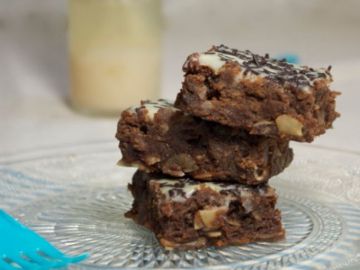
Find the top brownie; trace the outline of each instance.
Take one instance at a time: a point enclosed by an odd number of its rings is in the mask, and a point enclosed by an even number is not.
[[[215,46],[207,52],[190,54],[183,67],[185,77],[181,91],[178,95],[175,105],[180,109],[189,113],[207,120],[217,122],[224,125],[245,129],[251,134],[301,141],[312,142],[315,136],[325,133],[326,129],[331,127],[333,122],[339,115],[335,110],[335,98],[339,93],[328,89],[332,79],[330,72],[331,66],[325,69],[315,69],[305,66],[294,65],[282,60],[271,59],[268,55],[262,56],[254,54],[248,50],[241,51],[222,46]]]

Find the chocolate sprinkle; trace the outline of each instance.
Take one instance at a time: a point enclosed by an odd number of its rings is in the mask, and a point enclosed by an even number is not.
[[[331,82],[331,73],[330,75],[331,65],[326,69],[315,69],[305,66],[301,66],[288,63],[286,59],[278,60],[269,57],[269,53],[264,56],[255,54],[248,50],[242,51],[230,48],[224,45],[215,46],[204,54],[212,54],[216,53],[220,58],[221,60],[226,62],[230,61],[239,63],[243,70],[243,75],[246,76],[250,74],[257,75],[278,83],[284,85],[289,84],[298,88],[312,87],[315,80],[327,79]]]
[[[172,104],[168,101],[164,99],[160,99],[156,102],[153,102],[148,100],[144,101],[141,102],[142,106],[146,106],[149,105],[159,109],[162,108],[174,107],[173,106],[173,104]]]
[[[172,197],[180,196],[185,198],[186,197],[186,193],[180,188],[173,188],[175,189],[170,189],[169,192],[169,196]]]

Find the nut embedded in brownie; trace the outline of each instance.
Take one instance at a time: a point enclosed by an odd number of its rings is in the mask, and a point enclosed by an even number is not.
[[[267,185],[252,187],[231,183],[216,183],[200,182],[187,179],[168,179],[161,176],[154,176],[138,170],[133,177],[132,183],[129,187],[135,199],[131,210],[125,214],[139,224],[145,226],[154,232],[161,245],[168,249],[194,249],[211,246],[221,246],[242,244],[257,241],[276,241],[284,238],[285,233],[281,222],[280,211],[275,208],[277,196],[272,188]]]
[[[128,109],[124,111],[118,125],[117,137],[120,141],[120,148],[123,154],[122,163],[128,165],[136,165],[143,170],[179,177],[186,175],[198,180],[211,181],[226,181],[237,182],[252,185],[257,185],[265,182],[271,177],[279,173],[290,164],[293,157],[288,141],[260,136],[250,135],[245,131],[221,125],[194,117],[177,109],[170,103],[164,100],[160,100],[156,102],[142,102],[141,106]]]
[[[331,127],[333,122],[339,115],[335,110],[335,98],[339,93],[328,89],[332,79],[330,72],[331,67],[324,69],[315,69],[305,66],[301,66],[270,58],[268,55],[262,56],[253,53],[248,50],[244,51],[229,48],[221,44],[221,46],[215,46],[207,52],[190,54],[183,67],[185,77],[181,91],[178,95],[175,105],[182,110],[206,120],[217,122],[229,126],[245,129],[251,134],[277,137],[299,141],[312,142],[315,136],[322,134]]]

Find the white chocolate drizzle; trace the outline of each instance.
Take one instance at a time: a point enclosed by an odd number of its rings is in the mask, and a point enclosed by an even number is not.
[[[191,69],[193,63],[196,62],[201,66],[209,67],[213,71],[215,75],[219,74],[225,64],[229,62],[237,62],[241,68],[241,72],[235,77],[235,81],[240,81],[244,79],[251,80],[256,80],[260,78],[265,78],[281,84],[289,84],[304,91],[309,91],[317,80],[323,80],[328,84],[332,81],[332,77],[330,73],[331,67],[316,69],[289,63],[283,60],[272,59],[268,55],[262,56],[254,54],[248,50],[242,51],[230,48],[221,44],[220,46],[216,46],[204,53],[193,54],[184,65],[185,71]]]
[[[153,120],[156,113],[162,108],[167,108],[175,111],[179,109],[176,109],[170,101],[164,99],[160,99],[158,100],[153,102],[151,101],[143,101],[140,106],[133,106],[127,109],[127,111],[132,113],[136,113],[138,109],[146,108],[148,116],[151,120]]]
[[[273,195],[272,189],[267,187],[260,187],[253,189],[241,184],[232,184],[209,182],[203,182],[195,181],[185,178],[183,179],[155,179],[152,181],[157,181],[160,185],[160,190],[163,195],[165,195],[166,199],[175,202],[184,202],[192,196],[197,191],[201,189],[208,188],[215,192],[220,193],[224,195],[224,206],[228,207],[231,201],[237,198],[241,198],[242,205],[246,213],[253,211],[254,207],[252,197],[257,193],[262,196]]]

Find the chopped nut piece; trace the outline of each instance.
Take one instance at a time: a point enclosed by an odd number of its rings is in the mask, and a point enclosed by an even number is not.
[[[226,219],[226,222],[231,225],[236,226],[240,226],[240,222],[238,220],[230,219]]]
[[[173,250],[174,248],[175,246],[176,248],[177,244],[171,241],[167,240],[163,238],[162,238],[159,240],[162,246],[167,250]]]
[[[215,207],[209,209],[199,210],[198,212],[205,227],[209,229],[214,229],[218,227],[217,221],[217,216],[222,214],[226,212],[229,209],[226,207]]]
[[[190,155],[182,153],[182,154],[173,155],[165,162],[164,167],[164,172],[167,173],[172,172],[169,174],[174,175],[175,170],[176,172],[177,170],[180,177],[184,175],[184,173],[188,173],[194,171],[198,169],[196,163]]]
[[[198,179],[211,179],[213,178],[213,174],[209,172],[202,172],[195,174],[197,180]]]
[[[257,211],[254,211],[253,210],[252,215],[256,220],[260,221],[262,218],[261,214]]]
[[[288,135],[298,136],[298,137],[302,136],[303,133],[302,132],[303,125],[300,121],[295,118],[294,118],[289,115],[284,114],[277,117],[275,121],[278,128],[281,134],[282,133]]]
[[[130,165],[126,163],[121,159],[117,162],[117,166],[131,167],[130,166]]]
[[[144,166],[139,162],[130,162],[132,163],[127,162],[122,159],[117,162],[117,166],[124,167],[133,167],[138,168],[144,170],[146,170]]]
[[[175,248],[194,248],[203,246],[206,244],[206,240],[204,237],[200,237],[194,241],[182,243],[176,243],[163,238],[162,238],[159,240],[162,246],[167,250],[172,250]]]
[[[162,132],[160,133],[164,135],[168,132],[169,128],[169,125],[164,123],[159,125],[159,131]]]
[[[201,105],[202,109],[212,109],[213,108],[213,104],[211,102],[207,101],[206,101]]]
[[[250,134],[276,134],[276,130],[277,130],[275,123],[272,121],[263,120],[254,124],[250,131],[249,130]]]
[[[199,212],[197,212],[196,214],[195,212],[194,219],[194,229],[197,230],[202,229],[204,226],[204,224],[200,216]]]
[[[210,237],[215,237],[213,238],[218,237],[219,237],[223,234],[222,233],[221,231],[210,231],[212,232],[208,232],[207,235]]]
[[[254,174],[254,178],[258,181],[263,181],[267,176],[268,178],[269,173],[267,169],[262,169],[256,168]]]
[[[161,160],[159,157],[153,156],[146,156],[145,159],[146,164],[151,165],[153,165],[157,163]]]

